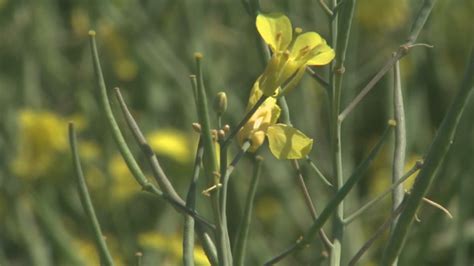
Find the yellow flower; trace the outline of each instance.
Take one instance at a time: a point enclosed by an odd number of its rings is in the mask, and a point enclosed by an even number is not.
[[[117,154],[112,158],[108,164],[109,173],[113,176],[112,190],[111,191],[112,195],[116,200],[123,201],[130,199],[132,196],[141,191],[139,184],[135,181],[121,155]]]
[[[240,129],[237,135],[238,142],[242,146],[244,142],[249,141],[251,145],[248,151],[254,152],[262,145],[266,137],[268,138],[270,150],[275,157],[279,159],[298,159],[306,156],[310,151],[312,147],[313,141],[298,130],[288,125],[276,123],[280,115],[281,110],[278,106],[275,98],[269,96],[251,117],[247,123]],[[259,99],[263,93],[256,82],[252,90],[247,109],[248,112],[255,104],[257,99]]]
[[[166,156],[180,163],[185,164],[189,163],[193,159],[193,155],[190,148],[194,146],[192,142],[191,138],[181,131],[174,129],[164,129],[155,131],[151,133],[147,136],[148,141],[152,149],[158,154]]]
[[[67,150],[66,120],[49,111],[35,111],[27,109],[19,112],[18,123],[18,148],[17,153],[11,165],[13,173],[22,178],[35,178],[47,174],[55,165],[55,161],[59,155]]]
[[[154,231],[139,234],[138,241],[141,246],[145,248],[154,249],[161,253],[168,261],[170,265],[178,265],[182,260],[182,236],[178,235],[167,236]],[[199,246],[195,246],[194,253],[194,258],[196,265],[210,265],[205,254],[203,249]],[[164,266],[169,264],[163,263]]]
[[[325,40],[316,32],[308,32],[300,34],[294,39],[292,26],[289,18],[282,14],[278,13],[272,13],[268,14],[258,14],[256,21],[256,26],[258,31],[263,39],[270,47],[273,53],[272,57],[264,72],[257,81],[266,96],[272,96],[276,90],[280,87],[282,88],[282,93],[286,93],[295,87],[302,77],[307,66],[314,66],[325,65],[331,62],[335,55],[333,49],[327,45]],[[301,29],[297,29],[297,33],[301,33]]]

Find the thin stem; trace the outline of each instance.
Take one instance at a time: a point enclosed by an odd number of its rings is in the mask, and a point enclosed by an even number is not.
[[[398,60],[394,67],[394,79],[393,100],[394,118],[396,123],[393,161],[392,172],[392,184],[396,184],[398,180],[402,178],[405,164],[406,142],[406,134],[405,115],[403,99],[403,95],[401,82],[400,65]],[[392,198],[392,212],[394,213],[402,202],[404,197],[404,190],[402,185],[400,184],[393,189]],[[395,226],[397,221],[396,216],[392,222],[391,227],[392,231]]]
[[[230,164],[230,165],[226,167],[225,173],[221,180],[222,185],[222,189],[221,202],[220,204],[223,217],[226,217],[226,213],[227,207],[227,195],[228,185],[230,178],[230,177],[234,170],[236,166],[248,149],[251,146],[250,141],[247,141],[243,143],[241,148]]]
[[[403,203],[402,202],[392,213],[390,217],[384,222],[366,242],[358,251],[354,256],[349,262],[348,265],[350,266],[354,266],[375,241],[375,240],[381,236],[382,236],[383,232],[389,228],[389,227],[402,211],[403,211],[404,207]]]
[[[296,172],[297,180],[299,186],[301,190],[304,200],[309,211],[312,217],[313,221],[316,221],[318,217],[316,210],[310,195],[302,174],[301,171],[299,164],[297,160],[291,160],[291,163]],[[322,228],[321,228],[318,233],[322,242],[322,243],[325,248],[327,253],[331,253],[330,252],[332,248],[332,244],[328,237]]]
[[[131,114],[120,92],[120,88],[115,88],[115,94],[125,119],[136,141],[141,148],[143,153],[145,154],[152,170],[153,176],[165,193],[165,199],[168,199],[177,210],[183,211],[187,214],[193,216],[198,222],[202,223],[212,229],[215,227],[192,210],[187,208],[184,201],[177,193],[161,167],[155,154],[144,136],[135,120]]]
[[[195,57],[197,74],[195,77],[197,82],[193,83],[193,79],[191,76],[191,82],[192,86],[197,85],[197,109],[199,121],[201,128],[201,132],[204,145],[204,153],[203,157],[204,171],[209,184],[212,185],[217,185],[219,181],[215,174],[217,170],[217,159],[215,154],[214,141],[212,138],[208,107],[207,97],[203,79],[202,66],[202,54],[196,52]],[[211,202],[214,219],[217,229],[217,248],[219,265],[229,266],[231,262],[229,259],[228,248],[228,239],[225,225],[223,223],[220,211],[219,203],[220,191],[216,189],[211,195]]]
[[[400,216],[396,226],[389,240],[382,259],[382,265],[391,265],[400,253],[404,242],[406,238],[417,209],[425,196],[430,185],[434,179],[444,161],[446,155],[450,148],[460,120],[471,93],[474,86],[474,42],[471,47],[471,52],[464,77],[459,90],[442,123],[430,147],[425,160],[425,164],[418,175],[417,180],[414,185],[411,193],[408,197],[407,206],[405,210]]]
[[[453,215],[451,214],[449,210],[440,204],[427,198],[423,197],[422,200],[423,201],[428,204],[436,208],[437,208],[447,215],[450,219],[453,219]],[[407,194],[409,194],[408,192]]]
[[[323,182],[324,183],[329,186],[332,187],[333,187],[332,183],[326,178],[320,170],[308,155],[306,158],[306,161],[317,174]]]
[[[188,266],[194,266],[194,219],[190,216],[186,215],[184,218],[183,243],[183,265]],[[199,140],[195,158],[193,174],[191,179],[186,198],[186,207],[191,210],[195,211],[196,197],[196,190],[197,182],[199,178],[200,168],[202,163],[202,159],[204,150],[203,145],[201,137]]]
[[[332,17],[334,15],[332,10],[331,9],[324,0],[319,0],[319,2],[323,10],[328,16],[328,17]]]
[[[255,157],[254,169],[252,177],[247,195],[244,212],[240,222],[239,229],[237,234],[233,251],[233,259],[234,265],[238,266],[242,266],[244,265],[248,234],[249,232],[251,222],[255,196],[256,194],[257,188],[261,174],[262,165],[263,161],[263,157],[259,156]]]
[[[342,7],[340,13],[338,12],[334,15],[331,23],[333,31],[333,44],[336,49],[336,55],[331,73],[332,100],[331,121],[331,125],[333,172],[335,176],[335,183],[338,190],[341,189],[344,183],[343,172],[342,151],[341,128],[341,121],[338,116],[340,110],[343,75],[345,71],[345,66],[344,66],[347,50],[355,6],[355,0],[347,0]],[[344,233],[344,226],[343,222],[344,216],[344,204],[342,200],[337,208],[334,219],[333,234],[334,232],[333,248],[330,259],[330,265],[337,266],[341,264],[342,250],[342,241]],[[333,0],[332,5],[333,11],[337,5],[337,0]]]
[[[132,132],[135,139],[144,154],[148,160],[154,176],[161,189],[172,198],[176,201],[183,205],[184,205],[184,201],[180,197],[164,172],[153,150],[147,141],[129,110],[121,94],[120,90],[117,86],[115,89],[114,87],[115,94],[119,104],[128,126]]]
[[[252,108],[250,109],[239,123],[235,128],[233,128],[229,135],[223,142],[222,146],[226,149],[227,147],[238,132],[249,120],[252,116],[265,101],[268,97],[263,95],[262,95]]]
[[[348,216],[348,217],[344,219],[344,224],[348,225],[349,224],[356,219],[363,213],[381,200],[385,197],[392,193],[395,189],[401,186],[402,188],[404,187],[400,185],[418,171],[422,166],[422,164],[417,162],[412,168],[394,183],[387,189],[378,196],[368,202],[352,214]]]
[[[385,130],[379,141],[371,151],[367,158],[362,162],[359,165],[342,187],[329,202],[321,213],[317,220],[316,220],[305,234],[287,249],[275,257],[266,262],[266,265],[271,265],[281,260],[290,254],[303,247],[310,244],[319,230],[331,216],[341,202],[363,176],[368,168],[380,151],[383,145],[388,138],[390,130],[393,126],[388,126]]]
[[[299,164],[297,160],[291,160],[291,164],[296,171],[298,184],[303,194],[304,199],[307,207],[311,214],[313,221],[317,219],[317,213],[301,172]],[[292,126],[292,124],[286,99],[283,95],[282,97],[278,98],[278,104],[281,108],[281,121],[287,125]],[[323,246],[329,254],[333,246],[331,242],[322,228],[319,233]]]
[[[417,15],[416,15],[407,40],[395,53],[377,73],[344,110],[339,117],[342,122],[346,117],[362,100],[373,88],[377,83],[392,67],[396,62],[406,55],[411,48],[415,46],[415,43],[436,1],[437,0],[424,0],[423,4],[420,10]]]
[[[160,195],[163,193],[160,191],[150,183],[141,170],[138,164],[135,160],[122,134],[113,114],[107,94],[107,90],[101,68],[95,37],[96,33],[92,29],[89,33],[91,50],[95,75],[96,77],[97,84],[100,94],[100,102],[102,110],[106,118],[108,124],[112,132],[112,135],[118,147],[120,152],[130,171],[138,183],[146,190]]]
[[[74,127],[74,125],[71,121],[69,124],[69,139],[71,151],[73,157],[75,172],[78,184],[78,189],[81,202],[85,212],[89,221],[92,226],[97,247],[100,255],[101,261],[104,265],[113,266],[114,264],[113,260],[108,249],[97,218],[94,209],[92,202],[90,198],[86,183],[84,178],[80,160],[79,153],[76,142],[76,133]]]
[[[306,72],[310,74],[310,76],[320,84],[323,88],[328,89],[330,88],[330,84],[313,69],[311,67],[307,67],[306,70]]]
[[[344,121],[348,114],[352,112],[353,110],[362,100],[374,87],[382,78],[402,56],[402,53],[397,53],[388,60],[385,64],[367,84],[359,93],[339,115],[339,120]]]

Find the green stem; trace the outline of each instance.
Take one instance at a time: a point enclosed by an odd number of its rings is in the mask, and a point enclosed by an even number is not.
[[[202,67],[202,55],[198,53],[195,54],[197,76],[195,76],[195,83],[193,77],[191,77],[191,82],[192,86],[197,86],[196,90],[197,92],[197,109],[199,121],[201,128],[201,135],[204,147],[204,153],[203,158],[204,170],[207,180],[210,185],[218,185],[219,181],[217,176],[216,178],[217,165],[215,153],[214,142],[212,138],[210,121],[209,118],[208,104],[207,97],[203,80]],[[213,214],[217,229],[217,248],[219,265],[223,265],[225,266],[230,265],[228,250],[229,245],[226,228],[223,223],[219,205],[220,192],[218,188],[210,195]]]
[[[260,178],[263,159],[264,158],[256,155],[254,169],[246,200],[244,213],[241,220],[235,242],[235,245],[233,251],[233,259],[234,265],[239,266],[243,266],[244,264],[246,249],[248,234],[250,227],[251,222],[255,196],[257,189],[258,183]]]
[[[442,123],[427,153],[424,166],[419,173],[411,193],[408,197],[407,206],[400,216],[396,226],[388,242],[382,261],[382,265],[391,265],[400,253],[417,209],[418,208],[430,185],[434,179],[440,167],[443,163],[445,157],[451,146],[459,121],[466,106],[474,84],[474,43],[471,48],[471,52],[464,77],[459,90]]]
[[[239,123],[235,128],[233,128],[229,135],[223,142],[222,146],[223,148],[227,148],[230,143],[235,136],[238,132],[249,120],[252,116],[265,101],[268,97],[263,95],[262,95],[252,108],[250,109]]]
[[[344,3],[341,11],[334,14],[331,24],[332,31],[332,44],[336,46],[336,55],[331,74],[332,99],[331,122],[332,152],[333,170],[335,177],[335,183],[338,190],[341,189],[344,183],[343,173],[342,152],[341,127],[341,121],[339,117],[343,76],[345,69],[344,65],[346,56],[355,4],[356,0],[349,0]],[[344,232],[344,226],[343,222],[344,216],[344,203],[341,201],[334,216],[333,229],[334,238],[333,243],[333,249],[330,258],[330,265],[337,266],[341,264],[342,250],[342,243]],[[334,10],[337,5],[337,0],[332,0],[332,9]]]
[[[127,166],[138,183],[142,186],[143,190],[161,197],[169,202],[177,209],[191,215],[195,214],[185,208],[183,199],[178,200],[173,196],[169,196],[161,191],[147,179],[138,165],[131,152],[122,134],[113,114],[107,94],[107,90],[103,76],[99,58],[95,38],[95,31],[89,31],[91,50],[93,60],[93,64],[97,82],[97,85],[100,92],[100,102],[103,113],[105,114],[106,120],[112,132],[112,135]],[[168,191],[172,193],[172,190]]]
[[[188,266],[194,266],[194,220],[192,216],[186,215],[184,218],[183,243],[183,265]],[[197,182],[199,178],[200,167],[202,163],[203,151],[204,151],[202,141],[200,137],[199,141],[195,159],[194,166],[193,174],[188,190],[186,198],[186,206],[188,209],[195,210],[196,196],[196,188]]]
[[[369,238],[366,242],[359,250],[349,262],[348,265],[350,266],[354,266],[375,241],[378,237],[380,237],[383,233],[397,218],[399,214],[403,211],[404,207],[403,200],[398,207],[394,210],[389,218],[375,231],[371,238]]]
[[[190,209],[185,206],[185,203],[175,190],[160,165],[156,156],[137,124],[130,112],[120,92],[120,88],[115,88],[115,94],[119,103],[121,110],[128,125],[136,141],[141,148],[143,153],[145,154],[152,170],[153,175],[158,183],[165,193],[163,196],[179,211],[194,217],[198,222],[202,223],[212,229],[214,226],[198,215],[195,211]]]
[[[300,168],[299,164],[297,160],[291,160],[291,164],[296,171],[297,177],[298,186],[300,187],[306,205],[314,221],[317,219],[317,213],[312,199],[310,195],[302,174]],[[291,117],[290,119],[289,109],[286,101],[286,97],[283,96],[278,98],[278,104],[281,108],[281,114],[280,118],[283,123],[292,126]],[[327,253],[329,254],[332,248],[332,244],[327,235],[322,228],[318,233],[320,237],[322,244],[326,250]]]
[[[350,103],[341,113],[338,118],[342,121],[346,118],[348,114],[352,112],[353,110],[362,100],[374,87],[377,83],[393,66],[393,65],[407,54],[411,48],[417,46],[415,43],[418,37],[420,32],[424,25],[436,1],[437,0],[424,0],[423,4],[415,19],[411,29],[410,33],[406,42],[405,42],[376,74]]]
[[[299,186],[301,190],[306,206],[310,213],[313,220],[313,222],[317,220],[318,216],[314,205],[303,177],[299,164],[297,160],[291,160],[291,163],[296,172],[297,180]],[[321,229],[318,233],[320,237],[322,243],[328,254],[331,250],[333,246],[331,242],[325,232]]]
[[[107,94],[107,90],[103,76],[96,44],[95,37],[96,34],[94,30],[89,32],[90,40],[91,50],[93,61],[94,70],[96,77],[97,84],[100,94],[100,101],[102,110],[105,116],[111,130],[113,134],[112,134],[121,154],[127,165],[130,171],[136,180],[144,189],[151,190],[150,186],[151,184],[147,179],[141,170],[134,158],[124,138],[114,117]],[[155,193],[161,194],[160,190]]]
[[[97,218],[91,201],[85,180],[83,174],[80,160],[76,142],[76,135],[74,127],[74,124],[70,122],[69,125],[69,138],[70,146],[74,162],[74,166],[77,180],[80,199],[83,207],[86,213],[88,219],[92,226],[97,247],[100,255],[101,261],[104,265],[110,266],[114,265],[112,258],[108,249]]]
[[[327,179],[316,165],[308,155],[306,158],[307,163],[311,166],[311,167],[317,174],[323,182],[324,183],[329,186],[332,187],[333,187],[332,183]]]
[[[402,178],[405,165],[406,141],[406,134],[405,115],[401,82],[400,67],[399,61],[397,61],[394,68],[394,83],[393,100],[394,118],[396,122],[395,135],[394,151],[392,171],[392,184],[398,183],[396,182]],[[404,196],[404,190],[402,184],[400,184],[393,189],[392,198],[392,212],[396,211],[403,200]],[[395,227],[397,220],[396,216],[392,222],[391,226],[392,230]]]
[[[417,162],[412,168],[395,182],[387,189],[378,196],[368,202],[352,214],[345,218],[344,220],[344,224],[347,225],[349,224],[356,219],[363,213],[377,203],[382,199],[388,195],[393,193],[393,191],[397,188],[401,186],[402,188],[404,187],[400,185],[418,171],[422,166],[422,164]]]
[[[360,164],[342,187],[329,202],[321,213],[317,220],[312,225],[306,233],[287,249],[275,257],[266,262],[266,265],[271,265],[276,263],[297,250],[309,245],[317,233],[331,216],[343,200],[362,177],[377,155],[380,151],[383,145],[388,138],[390,130],[393,126],[388,126],[385,130],[379,141],[371,151],[367,158],[362,162]]]

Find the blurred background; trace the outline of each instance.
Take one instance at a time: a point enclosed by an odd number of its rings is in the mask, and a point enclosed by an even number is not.
[[[74,121],[79,129],[79,148],[92,200],[114,258],[119,265],[132,265],[136,251],[142,251],[144,265],[179,265],[181,261],[181,242],[183,217],[162,201],[141,191],[121,159],[99,107],[87,33],[89,29],[95,29],[102,66],[108,88],[119,86],[166,172],[181,195],[185,193],[190,179],[197,138],[190,125],[197,120],[193,97],[188,76],[194,72],[193,52],[198,51],[204,54],[204,74],[210,101],[219,90],[227,93],[229,106],[224,122],[235,126],[243,114],[251,86],[265,66],[253,18],[246,13],[241,1],[180,1],[162,0],[156,1],[0,0],[0,265],[99,265],[92,234],[79,200],[67,139],[67,121]],[[433,44],[434,48],[415,48],[401,62],[408,131],[407,170],[424,155],[461,81],[470,46],[474,39],[474,0],[444,0],[437,3],[419,39],[423,43]],[[450,219],[440,211],[424,204],[418,212],[420,221],[413,226],[400,261],[404,265],[472,265],[474,257],[474,194],[469,193],[474,187],[474,104],[472,99],[462,119],[455,141],[438,176],[427,197],[448,208],[455,217]],[[312,222],[295,181],[295,174],[288,162],[275,160],[264,145],[258,152],[266,159],[257,193],[248,249],[248,266],[261,264],[294,241]],[[343,92],[344,107],[404,41],[421,0],[359,0],[357,6],[349,48]],[[344,169],[347,177],[377,141],[392,113],[391,101],[393,78],[390,72],[345,121],[343,128]],[[332,177],[328,133],[328,101],[326,91],[310,77],[305,77],[299,87],[287,97],[293,124],[315,140],[311,157],[327,177]],[[295,25],[329,38],[327,19],[317,0],[263,0],[260,5],[265,12],[284,12]],[[351,194],[346,206],[347,215],[389,186],[394,141],[389,141],[368,174]],[[390,203],[388,198],[349,226],[345,238],[347,248],[344,261],[348,260],[388,216]],[[235,235],[251,177],[253,156],[248,154],[240,163],[231,180],[229,206],[231,238]],[[303,161],[302,168],[318,211],[322,209],[333,193]],[[284,261],[280,265],[317,265],[321,260],[318,240],[313,246]],[[364,257],[360,265],[376,265],[384,246],[384,235]],[[116,112],[124,133],[139,160],[144,161],[120,114]],[[204,195],[198,195],[198,210],[209,218],[209,201]],[[207,265],[203,251],[197,248],[195,255],[197,265]],[[317,72],[326,77],[328,68],[322,67]],[[200,191],[206,188],[205,182],[200,182]],[[117,112],[115,98],[110,98]],[[147,163],[142,168],[148,173]]]

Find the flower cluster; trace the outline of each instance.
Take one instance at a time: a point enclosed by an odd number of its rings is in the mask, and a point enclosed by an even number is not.
[[[266,137],[268,138],[270,150],[277,159],[297,159],[305,157],[312,148],[313,140],[289,125],[277,123],[281,110],[277,103],[275,96],[285,94],[294,89],[301,79],[307,66],[325,65],[331,62],[335,55],[333,50],[320,35],[314,32],[302,33],[298,27],[295,31],[296,38],[293,38],[293,29],[289,18],[282,14],[276,13],[258,15],[256,22],[257,29],[263,39],[269,46],[272,52],[272,56],[263,73],[256,81],[251,92],[247,109],[248,113],[262,96],[268,97],[240,130],[237,137],[240,145],[249,140],[251,144],[249,151],[254,152],[264,143]]]

